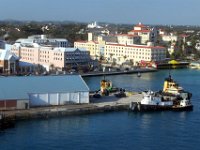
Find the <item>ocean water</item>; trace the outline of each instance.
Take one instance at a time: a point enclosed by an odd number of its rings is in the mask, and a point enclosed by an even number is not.
[[[110,150],[138,149],[151,150],[200,150],[200,79],[199,81],[200,74],[200,70],[180,69],[182,70],[171,70],[172,77],[185,89],[193,93],[192,101],[194,105],[194,110],[189,112],[174,112],[170,111],[145,113],[135,113],[123,111],[124,112],[113,112],[92,114],[88,115],[72,116],[58,118],[30,120],[17,122],[16,127],[0,132],[0,150],[27,150],[31,149],[36,150],[46,149],[51,150]],[[136,74],[129,75],[107,76],[106,78],[111,79],[114,85],[118,87],[122,87],[128,90],[140,91],[145,89],[158,90],[162,89],[164,78],[168,76],[168,70],[163,70],[155,73],[144,73],[139,79]],[[85,79],[91,89],[95,90],[99,89],[99,83],[102,77],[91,77]]]

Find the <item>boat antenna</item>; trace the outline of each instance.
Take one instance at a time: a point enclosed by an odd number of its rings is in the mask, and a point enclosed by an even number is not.
[[[169,79],[171,82],[172,77],[171,79],[171,63],[169,66]]]
[[[169,76],[171,79],[171,64],[169,64]]]
[[[103,67],[103,79],[105,82],[105,67]]]

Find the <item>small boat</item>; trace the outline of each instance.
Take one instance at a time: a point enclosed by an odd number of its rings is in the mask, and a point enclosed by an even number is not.
[[[143,100],[142,98],[141,102],[132,102],[130,105],[130,110],[135,111],[156,111],[169,110],[171,109],[173,105],[173,101],[169,100],[164,100],[162,96],[159,93],[151,91],[146,91],[142,93],[143,95]]]
[[[163,97],[164,99],[168,99],[170,98],[172,100],[179,100],[186,99],[190,100],[192,96],[193,95],[189,92],[184,90],[183,87],[179,86],[179,84],[173,80],[170,74],[169,73],[169,77],[165,79],[163,89],[164,90],[160,91],[160,94],[164,96]]]
[[[112,88],[112,82],[109,80],[105,79],[105,75],[103,80],[101,80],[100,85],[100,87],[101,95],[108,96],[109,96],[109,94],[112,90],[113,86]]]
[[[141,102],[132,102],[129,107],[130,110],[133,111],[137,112],[144,111],[160,111],[169,110],[180,111],[184,111],[193,110],[193,106],[190,101],[190,100],[183,98],[185,99],[179,100],[169,100],[171,99],[166,100],[164,99],[162,95],[161,96],[158,92],[148,91],[147,92],[143,92],[143,100],[142,98]]]
[[[189,68],[194,69],[200,69],[200,62],[198,61],[196,62],[191,62],[189,66]]]
[[[137,77],[141,77],[141,73],[139,72],[138,71]]]

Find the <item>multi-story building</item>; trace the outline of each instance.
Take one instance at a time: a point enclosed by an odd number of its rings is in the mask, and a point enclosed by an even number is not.
[[[160,61],[165,59],[166,57],[166,50],[164,47],[158,46],[154,46],[150,44],[148,45],[126,45],[115,43],[111,43],[113,44],[106,44],[105,47],[105,54],[104,56],[108,61],[118,63],[116,64],[121,64],[126,61],[130,61],[135,65],[136,65],[142,61]]]
[[[158,32],[155,28],[151,28],[142,24],[143,23],[141,23],[137,24],[135,27],[134,25],[134,29],[128,32],[129,35],[136,35],[141,37],[141,44],[146,44],[148,42],[156,42],[157,40],[157,36]]]
[[[10,51],[10,47],[9,45],[2,42],[3,46],[1,46],[5,49],[0,48],[0,73],[7,74],[13,74],[17,73],[17,72],[19,68],[19,57],[18,57],[13,53]]]
[[[141,42],[141,37],[137,35],[127,34],[118,34],[116,35],[117,39],[117,42],[120,44],[125,44],[129,45],[134,44],[140,44]]]
[[[74,47],[77,48],[82,48],[87,49],[90,53],[90,54],[93,59],[98,59],[102,56],[104,56],[104,49],[106,42],[112,42],[116,43],[118,40],[117,41],[117,36],[113,35],[96,35],[90,32],[88,34],[88,40],[86,41],[78,41],[74,42]]]
[[[166,57],[166,49],[163,47],[159,46],[155,46],[154,42],[158,41],[157,40],[157,35],[158,31],[154,28],[151,28],[140,23],[134,27],[134,29],[126,34],[103,35],[95,35],[95,39],[92,33],[88,33],[88,41],[78,41],[74,43],[74,47],[79,48],[84,48],[90,51],[90,55],[94,58],[101,58],[98,56],[102,56],[110,62],[114,62],[118,64],[121,64],[127,61],[132,61],[134,65],[137,65],[139,62],[144,61],[157,61],[164,60]],[[138,45],[138,44],[142,44],[143,45]]]
[[[77,41],[75,42],[74,43],[74,47],[77,48],[83,48],[89,51],[91,56],[93,59],[97,59],[101,54],[101,46],[103,50],[104,48],[104,44],[100,44],[99,42],[93,41]]]
[[[46,68],[47,71],[51,70],[52,67],[60,70],[64,70],[68,67],[71,66],[71,67],[75,66],[79,66],[87,65],[93,63],[93,61],[91,60],[89,51],[79,48],[73,48],[53,47],[47,47],[41,46],[37,44],[33,44],[32,46],[28,45],[24,45],[17,43],[15,43],[12,47],[12,52],[16,54],[16,55],[20,57],[20,61],[25,62],[36,65],[41,65]]]
[[[16,43],[27,44],[31,44],[36,43],[40,45],[47,45],[57,47],[68,47],[69,43],[68,44],[68,40],[60,38],[49,38],[45,35],[32,35],[25,39],[23,38],[16,40]]]

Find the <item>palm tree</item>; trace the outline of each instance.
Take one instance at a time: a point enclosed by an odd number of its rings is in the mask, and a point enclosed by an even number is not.
[[[55,67],[54,64],[51,64],[50,67],[51,70],[54,70]]]
[[[110,62],[113,61],[113,58],[112,58],[114,54],[112,53],[108,54],[110,55]]]
[[[125,55],[123,57],[125,63],[126,61],[127,56]]]

